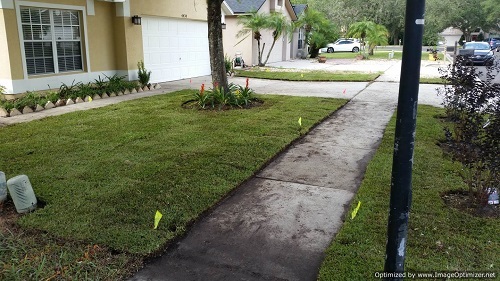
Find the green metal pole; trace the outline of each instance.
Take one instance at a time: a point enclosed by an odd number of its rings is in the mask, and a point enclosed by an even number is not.
[[[406,9],[404,42],[397,112],[397,118],[394,147],[391,186],[391,190],[385,265],[386,280],[403,280],[408,224],[412,194],[412,178],[413,156],[416,126],[418,94],[424,20],[425,0],[407,0]]]

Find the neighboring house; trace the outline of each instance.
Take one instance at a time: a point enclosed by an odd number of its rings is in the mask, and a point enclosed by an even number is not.
[[[302,58],[306,58],[308,54],[308,47],[305,41],[305,29],[304,27],[300,27],[294,35],[292,42],[297,42],[297,51],[294,57]],[[292,5],[294,11],[298,19],[306,10],[307,10],[308,6],[307,4],[294,4],[296,5]]]
[[[258,65],[258,60],[257,41],[253,39],[253,34],[249,33],[246,37],[241,38],[237,38],[236,35],[242,28],[238,23],[238,16],[247,15],[253,11],[268,14],[272,12],[282,12],[288,20],[293,21],[298,19],[289,0],[226,0],[223,4],[223,21],[226,25],[226,29],[223,30],[223,42],[225,54],[234,59],[236,53],[241,53],[244,60],[247,65]],[[295,57],[297,53],[297,42],[290,42],[288,35],[285,35],[277,41],[271,53],[268,63],[288,60]],[[273,39],[271,30],[262,30],[261,48],[265,43],[263,57],[264,62],[272,43]]]
[[[448,46],[454,46],[455,42],[458,42],[460,39],[463,33],[460,29],[455,28],[451,27],[448,27],[440,33],[438,35],[444,38],[444,43]]]
[[[169,81],[210,74],[210,63],[208,46],[207,15],[206,0],[181,1],[173,0],[35,0],[28,1],[13,0],[0,0],[0,85],[5,86],[9,94],[35,90],[44,90],[49,88],[58,88],[62,83],[91,82],[99,76],[125,75],[129,81],[137,79],[137,62],[143,60],[147,69],[152,71],[151,82]],[[131,18],[135,15],[142,17],[142,25],[134,25]]]

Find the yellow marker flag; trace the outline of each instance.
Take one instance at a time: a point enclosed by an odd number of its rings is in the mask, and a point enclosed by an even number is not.
[[[89,96],[89,102],[91,102],[93,100],[92,97]]]
[[[359,201],[356,208],[352,211],[351,215],[351,219],[354,219],[356,217],[357,213],[360,208],[361,204],[361,201]]]
[[[298,122],[300,127],[302,127],[302,121],[301,117],[299,117]]]
[[[161,221],[162,215],[157,209],[155,216],[154,223],[154,229],[157,229],[160,219]]]
[[[305,77],[304,76],[301,72],[301,77]]]
[[[266,72],[270,72],[269,68],[268,70],[267,68]]]

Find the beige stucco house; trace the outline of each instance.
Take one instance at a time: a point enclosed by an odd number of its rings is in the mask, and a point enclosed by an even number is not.
[[[59,87],[61,83],[84,82],[94,81],[99,76],[125,75],[130,81],[137,78],[137,62],[143,60],[147,69],[152,71],[151,82],[169,81],[211,74],[209,61],[206,0],[179,1],[173,0],[0,0],[0,85],[6,87],[8,94]],[[132,18],[135,14],[142,18],[141,25],[133,25]]]
[[[273,12],[282,12],[288,20],[293,21],[297,20],[297,16],[289,0],[225,0],[222,6],[223,17],[222,21],[227,25],[223,32],[223,39],[224,51],[227,56],[234,58],[236,53],[241,53],[244,60],[247,65],[258,65],[258,52],[257,41],[253,39],[253,35],[249,33],[249,37],[237,38],[237,33],[243,28],[238,23],[238,16],[247,15],[253,11],[266,14]],[[293,36],[294,40],[290,40],[288,36],[284,36],[277,41],[271,53],[268,63],[288,60],[296,57],[298,48],[298,33]],[[272,31],[268,30],[261,31],[262,36],[261,45],[265,44],[264,57],[263,62],[272,44]]]

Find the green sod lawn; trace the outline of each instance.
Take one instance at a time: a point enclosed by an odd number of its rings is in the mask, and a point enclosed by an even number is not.
[[[437,78],[421,77],[420,79],[420,83],[423,84],[445,84],[446,82],[447,81],[441,78]]]
[[[436,143],[444,137],[442,121],[435,117],[444,115],[444,110],[427,106],[420,106],[418,114],[413,176],[413,199],[409,223],[409,232],[407,246],[405,271],[413,272],[456,271],[468,271],[495,272],[499,275],[500,247],[500,225],[498,219],[490,218],[478,218],[446,206],[440,196],[441,192],[467,188],[458,174],[461,168],[460,163],[452,163]],[[361,186],[353,201],[350,211],[346,215],[346,221],[326,252],[326,257],[320,271],[318,280],[367,280],[376,279],[374,273],[383,271],[384,265],[390,187],[391,169],[393,153],[395,118],[393,118],[386,130],[383,140],[376,154],[370,163]],[[362,203],[356,217],[351,221],[350,214],[360,200]]]
[[[259,95],[264,102],[260,107],[225,111],[205,111],[181,108],[182,102],[191,98],[193,91],[181,91],[170,94],[126,102],[97,109],[76,112],[32,122],[0,128],[0,167],[9,178],[19,174],[28,175],[37,197],[46,206],[16,220],[16,224],[0,229],[0,280],[48,279],[54,276],[77,280],[117,280],[146,257],[160,253],[176,237],[184,233],[186,229],[198,216],[218,202],[233,189],[251,176],[295,139],[343,105],[347,100]],[[158,209],[163,215],[157,230],[153,229],[154,216]],[[298,117],[302,117],[302,129],[298,124]]]
[[[367,82],[375,80],[381,73],[379,72],[375,73],[357,72],[340,72],[318,71],[310,71],[306,70],[302,71],[287,71],[286,69],[280,70],[269,70],[269,68],[263,69],[256,68],[249,70],[236,70],[236,76],[254,78],[277,80],[296,81],[337,81],[360,82]]]
[[[328,59],[356,59],[356,56],[360,54],[361,53],[345,52],[336,52],[332,53],[321,53],[320,56],[324,56]],[[368,59],[388,59],[389,51],[379,51],[375,50],[373,55],[369,55]],[[401,60],[402,58],[402,52],[400,51],[396,51],[395,50],[393,59],[397,59]]]
[[[323,53],[319,55],[324,56],[330,59],[355,59],[356,57],[359,53],[345,52],[339,52],[335,53]],[[373,55],[369,56],[368,59],[388,59],[389,51],[381,51],[375,50]],[[401,60],[402,58],[402,52],[400,51],[396,51],[395,50],[393,59]],[[422,52],[421,60],[429,60],[429,53],[427,52]],[[443,60],[444,56],[442,53],[439,53],[438,56],[440,60]]]

